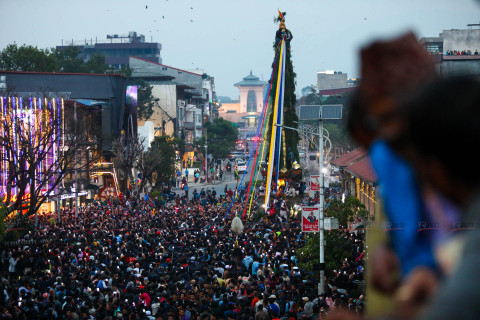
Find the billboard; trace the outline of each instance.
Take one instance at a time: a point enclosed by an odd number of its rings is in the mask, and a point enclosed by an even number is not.
[[[303,206],[302,209],[302,232],[318,232],[319,230],[319,207],[315,206]]]
[[[310,178],[310,190],[313,191],[319,191],[321,186],[320,177],[320,175],[311,175]]]
[[[126,104],[132,114],[136,114],[137,113],[138,95],[138,88],[136,85],[126,86]]]

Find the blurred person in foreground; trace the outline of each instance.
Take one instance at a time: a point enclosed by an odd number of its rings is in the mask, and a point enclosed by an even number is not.
[[[434,297],[425,310],[420,313],[419,319],[480,319],[480,306],[478,300],[480,281],[480,271],[478,267],[480,260],[480,212],[480,171],[476,170],[477,158],[467,153],[459,154],[451,150],[470,150],[480,142],[480,131],[478,127],[480,120],[480,79],[472,77],[456,77],[439,80],[419,90],[403,102],[400,109],[407,121],[407,128],[404,135],[400,135],[396,142],[398,147],[415,169],[422,182],[445,197],[460,208],[460,218],[452,225],[453,230],[460,229],[471,230],[457,236],[453,250],[459,252],[459,258],[450,268],[449,275],[440,280],[438,289],[433,291],[434,284],[431,278],[418,275],[411,278],[408,285],[400,289],[397,295],[398,310],[421,307],[422,299],[433,293]]]
[[[431,320],[454,319],[480,319],[480,305],[477,301],[480,284],[480,227],[480,183],[480,170],[466,170],[466,168],[475,168],[476,158],[467,154],[461,156],[449,149],[454,147],[458,150],[469,150],[480,142],[480,131],[478,127],[480,120],[480,80],[472,77],[457,77],[459,78],[440,79],[418,89],[399,104],[402,117],[406,120],[404,130],[390,142],[413,167],[422,187],[434,190],[456,205],[461,208],[459,220],[454,227],[473,229],[459,237],[464,242],[457,242],[456,250],[460,253],[457,263],[453,265],[448,276],[440,278],[434,277],[422,266],[416,266],[404,280],[403,285],[396,291],[395,312],[387,319],[410,319]],[[353,315],[334,314],[328,319],[358,319]]]
[[[451,222],[456,221],[459,209],[438,192],[424,184],[420,181],[403,151],[396,145],[399,137],[404,136],[408,120],[402,112],[401,99],[413,91],[437,79],[432,58],[425,50],[412,32],[391,40],[377,41],[366,47],[360,52],[362,73],[361,83],[352,100],[349,121],[349,129],[354,139],[368,151],[374,170],[377,174],[382,206],[381,210],[388,224],[388,238],[386,242],[369,247],[371,254],[369,265],[369,280],[380,293],[392,296],[401,292],[400,288],[418,277],[431,281],[430,292],[434,290],[434,284],[452,269],[441,256],[446,252],[445,248],[451,237]],[[418,310],[411,308],[404,312],[403,318],[413,317]],[[367,311],[371,315],[375,305],[371,302],[380,299],[371,299]],[[447,261],[454,261],[453,256],[449,253]],[[432,226],[442,226],[437,228],[429,228]]]

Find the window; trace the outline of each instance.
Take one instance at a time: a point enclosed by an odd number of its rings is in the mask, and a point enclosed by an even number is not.
[[[256,95],[254,91],[252,90],[251,89],[248,93],[247,100],[247,112],[255,112],[257,111],[256,104]]]

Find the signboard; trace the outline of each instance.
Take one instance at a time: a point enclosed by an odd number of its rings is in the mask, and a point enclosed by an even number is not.
[[[349,232],[352,232],[358,229],[359,228],[364,226],[364,221],[359,217],[355,217],[353,222],[348,222],[348,226]]]
[[[71,198],[75,198],[76,194],[74,193],[69,193],[71,194],[66,194],[60,195],[60,200],[70,199]],[[82,192],[78,192],[77,196],[80,197],[80,196],[84,196],[88,195],[88,191],[80,191]]]
[[[320,175],[311,175],[310,178],[310,190],[313,191],[319,191],[321,186],[320,179]]]
[[[324,220],[324,230],[334,230],[339,229],[339,223],[337,218],[327,217],[325,217]]]
[[[303,206],[302,209],[302,232],[318,232],[319,230],[319,207],[307,206]]]

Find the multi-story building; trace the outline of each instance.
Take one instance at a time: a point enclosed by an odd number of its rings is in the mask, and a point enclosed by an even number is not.
[[[62,45],[55,47],[59,50],[61,50],[71,46],[74,46],[80,49],[80,57],[85,61],[89,60],[94,52],[98,52],[105,56],[105,60],[107,64],[115,69],[119,69],[129,64],[129,56],[138,57],[150,61],[158,63],[162,62],[161,56],[160,54],[162,47],[160,43],[152,42],[146,42],[145,36],[133,31],[126,35],[121,35],[115,34],[111,35],[107,35],[107,39],[92,39],[65,41],[62,40]]]
[[[425,37],[420,39],[427,51],[433,55],[435,60],[437,72],[442,76],[471,75],[480,75],[480,55],[477,50],[480,50],[480,24],[469,24],[467,29],[457,29],[445,30],[440,33],[438,37]]]
[[[113,149],[113,139],[123,133],[133,135],[131,123],[133,123],[134,113],[127,100],[127,86],[126,79],[119,75],[78,74],[62,73],[28,72],[0,71],[0,79],[2,84],[0,91],[2,114],[12,113],[13,117],[21,115],[23,120],[41,127],[41,121],[49,120],[45,128],[53,128],[56,135],[63,135],[62,130],[69,125],[80,123],[85,129],[86,139],[74,145],[79,149],[75,149],[79,156],[75,163],[75,168],[83,168],[74,177],[66,175],[61,186],[56,186],[55,197],[49,200],[41,211],[53,211],[55,201],[59,201],[61,206],[72,206],[75,198],[80,202],[87,202],[92,200],[94,196],[105,197],[119,192],[119,184],[112,161],[114,156]],[[47,156],[47,162],[38,168],[39,177],[48,165],[51,169],[57,155],[53,152]],[[5,176],[5,170],[0,170],[0,195]],[[60,137],[56,140],[52,140],[58,150],[64,138]],[[51,192],[50,188],[46,183],[45,190]],[[5,169],[5,164],[0,164],[0,169]],[[44,113],[45,117],[39,117],[40,112]],[[70,189],[75,184],[75,192]],[[19,111],[13,113],[14,108]]]
[[[246,138],[253,137],[256,132],[264,105],[264,90],[267,85],[267,82],[260,80],[257,76],[253,75],[251,70],[250,74],[237,83],[233,85],[239,89],[239,101],[224,102],[219,110],[219,116],[237,125],[240,138]]]
[[[356,80],[349,79],[347,73],[343,73],[339,71],[329,70],[323,71],[317,71],[317,91],[320,95],[325,96],[340,94],[350,91],[354,89],[356,85]]]
[[[203,123],[216,116],[217,114],[215,99],[215,86],[214,77],[209,76],[202,70],[185,70],[153,62],[143,59],[134,57],[130,57],[129,64],[132,69],[132,76],[135,78],[141,78],[145,80],[153,87],[152,94],[158,104],[154,111],[154,115],[150,119],[156,128],[166,128],[161,131],[157,130],[157,134],[166,134],[175,135],[185,140],[186,144],[186,149],[185,158],[194,158],[194,148],[193,144],[194,140],[202,137],[203,133]]]

